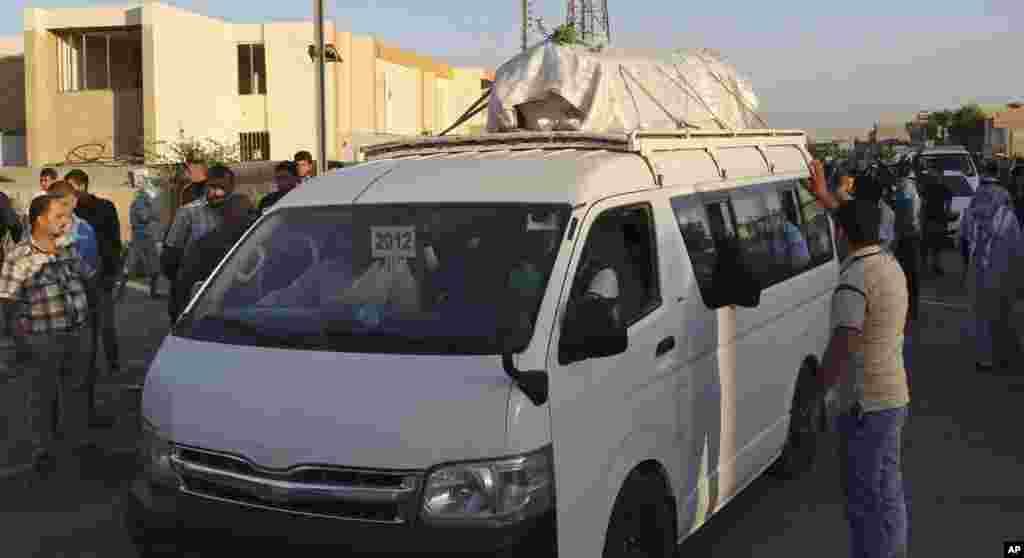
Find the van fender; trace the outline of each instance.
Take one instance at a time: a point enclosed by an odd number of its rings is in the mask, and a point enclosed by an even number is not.
[[[682,478],[681,461],[684,450],[681,444],[682,440],[676,431],[675,425],[663,425],[658,428],[635,429],[613,452],[613,457],[608,463],[602,476],[602,485],[609,489],[600,491],[602,496],[600,501],[591,502],[592,505],[600,505],[601,515],[603,530],[600,535],[603,543],[612,515],[615,503],[627,480],[634,471],[655,472],[661,476],[675,509],[678,510],[678,487],[675,479]],[[676,539],[679,535],[677,527]]]

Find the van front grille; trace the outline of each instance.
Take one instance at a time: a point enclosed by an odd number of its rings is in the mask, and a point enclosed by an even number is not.
[[[281,470],[263,468],[242,457],[211,451],[178,446],[171,459],[181,478],[180,491],[198,497],[262,509],[315,517],[390,524],[406,524],[415,517],[421,473],[349,469],[341,467],[303,465]]]

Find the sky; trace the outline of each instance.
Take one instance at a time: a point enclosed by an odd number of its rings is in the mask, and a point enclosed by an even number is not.
[[[1024,0],[857,0],[837,3],[805,0],[691,2],[683,0],[608,0],[613,47],[658,52],[680,48],[709,47],[716,49],[750,81],[770,126],[808,129],[867,128],[880,121],[896,123],[918,110],[954,108],[968,102],[1003,103],[1024,98]],[[337,22],[338,28],[372,36],[455,65],[496,67],[520,51],[520,0],[325,0],[325,16]],[[239,23],[313,18],[313,1],[283,2],[278,0],[166,0],[170,5]],[[0,0],[0,36],[20,33],[24,7],[70,7],[129,2],[85,0]],[[565,20],[565,0],[531,0],[533,14],[543,17],[549,29]],[[531,33],[531,43],[543,38]]]

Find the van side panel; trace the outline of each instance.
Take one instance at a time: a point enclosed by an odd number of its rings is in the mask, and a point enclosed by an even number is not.
[[[551,418],[558,507],[557,515],[559,554],[569,556],[600,556],[613,507],[628,474],[640,463],[651,460],[664,472],[672,494],[676,493],[675,480],[681,477],[682,438],[678,432],[679,402],[676,397],[682,363],[678,348],[660,356],[655,349],[666,337],[676,334],[681,320],[680,287],[673,279],[678,272],[679,252],[668,251],[662,239],[674,232],[669,216],[653,207],[658,190],[614,197],[593,205],[579,230],[569,274],[559,304],[560,316],[564,311],[581,252],[587,241],[591,224],[606,210],[632,204],[651,204],[657,241],[656,249],[661,304],[629,327],[629,347],[623,354],[562,365],[558,357],[559,327],[554,328],[548,359]]]
[[[780,453],[788,431],[789,413],[799,368],[806,356],[821,358],[827,342],[830,299],[838,274],[838,262],[834,255],[828,262],[792,276],[763,290],[758,308],[725,307],[711,310],[705,305],[693,273],[692,255],[681,242],[687,256],[683,261],[686,294],[684,374],[688,374],[690,401],[681,403],[681,433],[690,441],[682,465],[685,475],[677,482],[679,489],[678,518],[681,536],[691,532],[759,474]],[[689,208],[703,208],[706,203],[750,195],[756,188],[767,194],[777,186],[796,187],[790,176],[770,176],[710,189],[709,193],[691,194],[684,188],[673,189],[672,204],[685,214]],[[800,150],[792,149],[793,154],[801,157]]]

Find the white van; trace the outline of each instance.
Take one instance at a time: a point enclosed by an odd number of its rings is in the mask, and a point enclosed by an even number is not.
[[[829,335],[830,298],[839,274],[830,220],[806,191],[809,156],[803,132],[650,132],[619,136],[582,133],[513,133],[473,138],[429,138],[368,149],[366,162],[316,178],[284,198],[249,230],[200,289],[159,350],[146,378],[142,405],[144,473],[132,484],[127,521],[142,548],[161,540],[186,541],[191,527],[223,528],[225,533],[285,537],[294,542],[325,541],[353,548],[442,552],[556,547],[561,557],[621,556],[639,548],[651,556],[669,556],[671,550],[773,463],[797,471],[801,448],[791,419],[799,383],[812,382]]]
[[[958,213],[958,218],[948,226],[951,234],[958,230],[966,209],[981,183],[981,175],[973,159],[967,149],[961,146],[938,146],[915,151],[911,156],[915,175],[919,176],[928,169],[935,173],[946,185],[952,192],[950,210]]]

